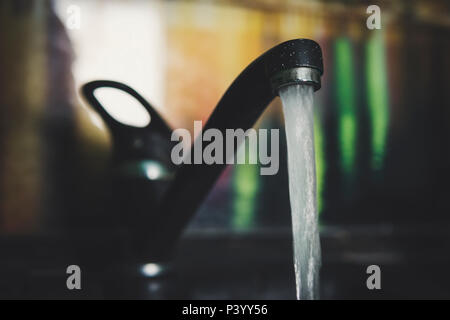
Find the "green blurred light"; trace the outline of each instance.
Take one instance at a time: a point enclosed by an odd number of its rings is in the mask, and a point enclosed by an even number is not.
[[[254,224],[255,217],[257,196],[259,189],[259,166],[254,164],[248,164],[248,150],[247,148],[246,157],[246,164],[239,164],[234,166],[233,170],[233,179],[232,183],[234,192],[232,226],[234,231],[244,231],[250,229]]]
[[[315,147],[316,165],[317,187],[317,196],[318,210],[319,214],[324,208],[324,198],[323,194],[325,183],[326,160],[325,155],[325,140],[324,131],[320,115],[316,112],[314,116],[314,129]],[[314,108],[317,110],[320,108]]]
[[[382,31],[372,31],[372,35],[366,45],[366,63],[367,85],[368,104],[371,122],[372,134],[372,157],[371,162],[372,168],[376,170],[382,168],[384,163],[386,144],[388,132],[389,114],[387,79],[387,71],[384,42],[384,36]]]
[[[341,163],[344,170],[348,175],[352,175],[356,157],[357,129],[356,108],[355,75],[353,61],[354,61],[351,43],[348,38],[344,37],[336,39],[335,45],[336,71],[337,101],[339,113],[338,120],[339,124],[338,133],[341,155]]]

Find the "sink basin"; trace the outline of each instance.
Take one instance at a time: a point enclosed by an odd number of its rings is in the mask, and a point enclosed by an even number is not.
[[[65,286],[66,278],[64,261],[47,257],[46,263],[17,259],[1,263],[0,298],[75,298],[92,299],[115,298],[156,299],[295,299],[295,290],[290,229],[275,230],[259,230],[240,234],[216,229],[191,230],[184,235],[177,249],[169,271],[163,276],[156,278],[144,278],[132,273],[121,278],[112,270],[97,268],[82,269],[82,290],[78,292],[67,290]],[[383,299],[450,298],[450,258],[447,253],[450,249],[450,238],[447,226],[371,226],[321,227],[323,263],[321,271],[321,299]],[[366,286],[366,268],[373,263],[381,267],[381,290],[368,290]],[[1,248],[10,247],[11,240],[0,239]]]

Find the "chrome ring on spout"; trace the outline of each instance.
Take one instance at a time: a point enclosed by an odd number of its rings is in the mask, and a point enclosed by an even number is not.
[[[296,84],[309,84],[313,86],[315,91],[319,90],[321,86],[321,78],[320,71],[314,68],[306,67],[298,67],[281,71],[277,73],[271,77],[271,84],[273,89],[277,95],[280,88],[287,85]]]

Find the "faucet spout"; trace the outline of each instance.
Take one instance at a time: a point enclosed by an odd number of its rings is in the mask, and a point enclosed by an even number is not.
[[[298,83],[312,85],[316,91],[321,87],[320,78],[323,73],[323,66],[321,48],[316,42],[306,39],[296,39],[279,44],[262,55],[250,64],[235,80],[223,96],[207,122],[204,129],[214,128],[220,130],[225,137],[225,129],[241,129],[246,130],[252,127],[268,105],[278,94],[279,88],[288,85]],[[189,165],[185,164],[180,166],[172,183],[160,202],[159,209],[159,221],[155,221],[155,227],[152,231],[152,241],[154,246],[161,246],[167,250],[171,249],[187,224],[216,181],[226,164],[201,165]]]

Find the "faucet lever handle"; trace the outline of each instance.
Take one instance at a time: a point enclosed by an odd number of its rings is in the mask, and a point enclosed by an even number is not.
[[[115,134],[118,131],[130,130],[134,131],[138,130],[155,131],[166,136],[170,137],[171,131],[168,125],[158,113],[150,104],[146,99],[142,97],[139,93],[130,87],[122,83],[109,80],[95,80],[97,81],[92,81],[85,84],[81,87],[81,92],[83,96],[94,110],[99,114],[111,131],[112,130]],[[120,90],[130,95],[140,103],[140,105],[144,107],[150,118],[148,122],[143,126],[134,126],[117,120],[99,100],[94,91],[101,88],[112,88]]]

